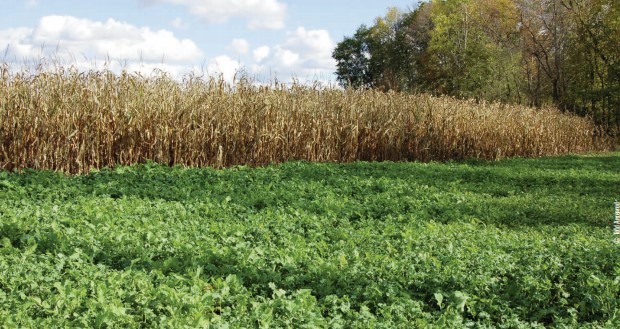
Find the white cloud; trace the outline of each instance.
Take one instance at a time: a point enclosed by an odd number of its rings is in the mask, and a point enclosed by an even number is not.
[[[21,28],[0,30],[0,49],[8,49],[6,60],[21,63],[25,61],[54,58],[59,59],[61,64],[72,65],[84,69],[101,68],[101,63],[106,63],[113,68],[117,66],[122,68],[124,62],[130,63],[125,69],[150,70],[157,68],[168,71],[172,74],[182,71],[182,67],[189,66],[189,62],[198,60],[204,55],[195,43],[188,39],[178,39],[172,32],[165,30],[152,30],[147,27],[139,27],[112,19],[102,22],[68,16],[46,16],[41,18],[36,27],[32,28],[25,27]]]
[[[132,60],[159,61],[163,59],[167,61],[186,61],[198,59],[203,54],[194,42],[188,39],[177,39],[172,32],[165,30],[154,31],[147,27],[139,27],[112,19],[102,22],[68,16],[45,16],[40,20],[38,25],[33,31],[29,42],[36,44],[56,45],[74,54],[84,54],[97,57],[104,56],[121,59]]]
[[[187,6],[192,14],[201,18],[207,22],[212,23],[222,23],[226,22],[232,18],[242,18],[248,20],[248,27],[254,29],[279,29],[284,28],[285,24],[284,22],[287,8],[285,3],[276,0],[142,0],[142,2],[151,3],[168,3]]]
[[[232,81],[236,73],[239,72],[242,67],[242,64],[225,55],[222,55],[215,58],[208,64],[207,69],[209,74],[221,74],[226,81]]]
[[[175,78],[179,78],[190,70],[201,71],[195,64],[204,59],[203,53],[192,40],[179,38],[167,30],[154,30],[148,27],[141,27],[112,19],[104,21],[96,21],[68,16],[44,16],[35,27],[25,27],[0,30],[0,59],[7,54],[4,60],[16,64],[31,63],[41,59],[59,59],[62,65],[73,65],[82,70],[106,68],[116,71],[123,69],[145,73],[151,72],[155,69],[167,71]],[[300,27],[286,33],[281,42],[251,49],[249,40],[243,39],[233,39],[228,46],[229,54],[208,58],[204,67],[208,74],[222,74],[229,82],[239,70],[244,70],[260,80],[277,78],[283,81],[291,81],[291,74],[303,81],[310,80],[332,81],[336,62],[330,57],[335,44],[328,31],[320,29],[308,29]],[[186,2],[187,0],[160,0]]]
[[[238,54],[247,54],[249,50],[250,46],[248,41],[244,39],[233,39],[233,40],[229,46],[229,48],[236,52]]]
[[[331,38],[327,30],[307,30],[303,27],[300,27],[293,32],[289,32],[286,42],[282,46],[283,48],[299,54],[303,54],[303,66],[306,68],[332,69],[335,63],[332,57],[332,52],[335,46],[334,42]]]
[[[165,30],[154,31],[147,27],[137,27],[130,24],[110,19],[104,22],[100,22],[77,18],[70,16],[46,16],[41,18],[36,28],[23,28],[0,30],[0,47],[9,47],[10,54],[19,60],[35,56],[57,55],[56,51],[66,51],[75,56],[83,56],[91,59],[105,57],[127,60],[161,61],[162,57],[166,61],[184,61],[195,60],[201,57],[202,53],[195,43],[188,39],[177,39],[172,32]]]
[[[267,46],[263,46],[256,48],[253,52],[254,60],[259,63],[269,56],[270,52],[270,48]]]
[[[300,63],[300,54],[294,52],[290,50],[282,48],[281,46],[276,46],[275,54],[275,58],[277,59],[279,63],[285,67],[292,67]]]
[[[331,56],[335,45],[328,31],[324,30],[308,30],[303,27],[287,33],[285,40],[281,43],[276,45],[271,48],[267,47],[261,47],[254,50],[254,59],[257,64],[252,67],[253,73],[262,75],[275,73],[281,77],[285,77],[294,74],[300,79],[305,80],[311,80],[331,81],[335,67],[335,62]]]
[[[36,7],[39,3],[39,1],[37,0],[26,0],[25,3],[27,7]]]
[[[335,43],[327,30],[317,29],[316,30],[300,27],[294,30],[289,31],[281,42],[272,46],[263,45],[252,50],[248,63],[237,61],[226,55],[218,56],[208,64],[208,74],[219,73],[228,81],[232,81],[234,74],[242,70],[254,76],[260,81],[277,79],[284,82],[291,82],[294,76],[301,82],[313,82],[318,81],[326,83],[333,81],[333,73],[335,69],[335,62],[331,56]],[[229,45],[229,49],[234,51],[238,54],[249,53],[249,43],[243,39],[236,39]]]
[[[184,30],[188,28],[188,24],[181,18],[179,17],[177,17],[171,21],[170,24],[175,28]]]
[[[12,28],[10,29],[0,30],[0,46],[3,53],[6,52],[7,56],[6,60],[10,61],[13,57],[17,59],[21,59],[29,57],[32,55],[36,55],[34,45],[28,42],[28,38],[32,35],[32,29],[28,28]]]

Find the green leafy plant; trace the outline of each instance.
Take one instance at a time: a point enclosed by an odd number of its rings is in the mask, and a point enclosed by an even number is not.
[[[597,155],[437,163],[354,162],[349,164],[291,162],[261,168],[237,167],[226,169],[169,167],[152,163],[94,171],[87,175],[69,176],[49,171],[0,172],[0,327],[206,327],[359,328],[568,327],[613,327],[618,323],[620,304],[620,253],[612,241],[610,222],[613,212],[613,201],[620,193],[620,153]]]

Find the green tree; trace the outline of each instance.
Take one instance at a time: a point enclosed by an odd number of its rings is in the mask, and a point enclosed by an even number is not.
[[[428,0],[409,12],[391,8],[370,27],[361,26],[354,36],[339,43],[333,55],[337,62],[337,77],[341,84],[356,87],[369,87],[387,90],[423,92],[497,101],[522,103],[539,107],[551,103],[564,110],[593,117],[612,132],[620,133],[620,0]]]
[[[567,60],[567,68],[571,73],[565,103],[567,108],[577,113],[591,115],[600,123],[617,131],[620,126],[620,2],[610,0],[564,0],[560,2],[567,11],[574,27],[571,39],[570,55]]]
[[[337,63],[336,77],[341,85],[355,87],[372,87],[384,90],[409,91],[420,90],[419,62],[428,45],[430,25],[430,21],[425,10],[427,6],[423,5],[416,10],[408,13],[395,8],[390,8],[385,16],[377,18],[372,27],[360,26],[353,37],[347,37],[339,43],[333,53],[333,57]]]
[[[415,60],[412,58],[413,50],[410,46],[406,44],[406,26],[409,19],[406,14],[397,8],[391,7],[384,17],[378,17],[371,29],[370,47],[372,56],[371,69],[377,87],[384,90],[395,90],[399,91],[411,89],[409,86],[409,80],[414,70]]]
[[[547,98],[561,109],[583,115],[591,115],[599,124],[603,124],[609,131],[620,129],[620,2],[611,0],[515,0],[518,5],[522,35],[523,57],[529,65],[525,66],[529,93],[533,105],[541,105]]]
[[[369,47],[370,30],[366,26],[361,25],[353,37],[346,37],[343,41],[339,43],[333,52],[332,56],[336,61],[336,74],[338,82],[343,86],[350,86],[354,88],[367,87],[374,87],[373,77],[370,71],[370,65],[371,55]]]
[[[520,98],[517,75],[519,58],[514,55],[513,47],[517,26],[514,20],[514,6],[508,1],[437,0],[432,2],[431,17],[434,25],[428,50],[430,60],[427,64],[427,79],[431,89],[438,93],[466,97],[497,99],[509,101]]]
[[[519,8],[519,24],[522,34],[523,54],[525,61],[535,66],[529,68],[528,72],[532,74],[528,79],[531,83],[528,90],[532,98],[532,105],[540,106],[546,98],[550,98],[557,105],[561,106],[567,91],[567,82],[566,61],[569,44],[570,21],[565,8],[560,4],[561,0],[516,0]]]

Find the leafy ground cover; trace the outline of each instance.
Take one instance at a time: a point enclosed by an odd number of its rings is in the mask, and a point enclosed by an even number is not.
[[[600,155],[440,163],[378,163],[324,164],[292,162],[262,168],[190,169],[147,164],[96,171],[84,176],[66,176],[48,171],[0,172],[0,324],[4,327],[92,327],[333,328],[490,327],[505,328],[554,327],[617,327],[620,323],[620,246],[612,244],[611,226],[614,199],[620,198],[620,153]]]

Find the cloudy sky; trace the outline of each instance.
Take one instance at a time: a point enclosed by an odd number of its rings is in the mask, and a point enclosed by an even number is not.
[[[222,74],[229,80],[237,70],[242,69],[261,81],[277,80],[288,81],[294,76],[301,81],[333,81],[334,63],[331,57],[332,50],[343,37],[352,34],[361,23],[371,25],[376,16],[383,15],[388,7],[411,8],[417,0],[101,0],[4,0],[0,17],[0,61],[22,66],[42,58],[57,58],[65,65],[74,65],[81,69],[107,67],[113,70],[125,69],[147,73],[156,68],[165,70],[177,78],[192,70],[197,73]]]

